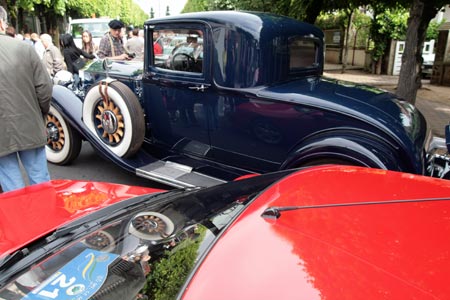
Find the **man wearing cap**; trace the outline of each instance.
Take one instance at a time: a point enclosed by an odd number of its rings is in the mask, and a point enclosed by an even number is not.
[[[99,58],[107,58],[119,60],[123,60],[130,59],[124,47],[123,42],[121,35],[121,30],[125,25],[119,20],[115,19],[109,22],[110,31],[104,35],[100,42],[99,47],[97,54]]]

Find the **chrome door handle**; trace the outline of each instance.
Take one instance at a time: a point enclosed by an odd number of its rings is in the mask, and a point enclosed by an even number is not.
[[[199,91],[203,91],[209,87],[202,84],[201,86],[190,86],[189,89]]]

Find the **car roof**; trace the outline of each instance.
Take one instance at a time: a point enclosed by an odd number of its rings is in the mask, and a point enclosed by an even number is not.
[[[0,194],[0,257],[13,252],[33,241],[52,232],[57,228],[69,222],[91,213],[113,203],[140,195],[160,191],[155,189],[107,183],[69,180],[52,180],[52,181],[27,187],[19,190]]]
[[[277,82],[290,81],[294,78],[321,75],[323,71],[323,32],[318,27],[289,17],[260,12],[228,11],[209,11],[183,14],[156,19],[150,19],[145,22],[145,27],[147,31],[153,28],[160,29],[171,29],[181,26],[192,26],[196,27],[201,23],[208,33],[205,37],[216,36],[210,40],[212,47],[206,47],[205,53],[214,56],[217,63],[213,64],[214,71],[212,75],[216,85],[229,88],[252,88],[256,86],[271,85]],[[316,63],[309,67],[301,68],[291,72],[289,61],[290,51],[280,51],[280,49],[287,49],[292,38],[309,40],[310,45],[314,44],[314,59]],[[234,53],[231,57],[243,57],[249,53],[256,53],[249,56],[246,64],[235,63],[235,59],[224,59],[220,53],[229,53]],[[235,70],[234,76],[225,76],[220,68]],[[205,39],[207,46],[209,39]]]
[[[210,11],[206,12],[202,12],[186,13],[178,15],[146,20],[145,25],[151,25],[159,23],[169,23],[173,21],[181,21],[202,22],[207,23],[214,27],[216,25],[221,26],[225,25],[234,30],[243,30],[248,33],[256,35],[259,40],[261,31],[277,31],[294,30],[298,32],[298,34],[313,34],[322,38],[323,34],[319,28],[311,24],[287,17],[263,12],[237,11]]]
[[[450,299],[450,288],[447,281],[450,275],[450,261],[449,256],[450,212],[449,208],[450,182],[426,177],[382,170],[348,167],[325,167],[313,168],[296,173],[275,184],[258,197],[221,237],[204,260],[186,288],[182,299],[379,299]],[[290,207],[299,205],[308,207],[282,211],[279,218],[262,217],[267,207]],[[319,207],[326,204],[346,204],[350,205]],[[393,199],[396,203],[381,202]],[[428,197],[427,201],[417,200]],[[447,200],[435,199],[442,197]]]

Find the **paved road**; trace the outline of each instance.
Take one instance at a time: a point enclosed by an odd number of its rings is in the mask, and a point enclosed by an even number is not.
[[[48,165],[51,178],[54,179],[71,179],[97,181],[109,182],[150,187],[167,188],[168,187],[152,181],[137,176],[132,173],[126,171],[116,165],[110,161],[105,159],[96,153],[96,152],[88,142],[83,142],[81,153],[77,159],[69,165],[65,166],[60,166],[49,163]]]

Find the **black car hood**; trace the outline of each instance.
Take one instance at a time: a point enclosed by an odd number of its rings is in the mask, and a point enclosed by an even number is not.
[[[111,68],[107,73],[103,65],[103,60],[94,61],[85,68],[83,71],[89,73],[104,74],[108,73],[108,75],[114,78],[121,77],[133,77],[141,75],[143,72],[143,61],[138,60],[124,61],[111,61]]]

